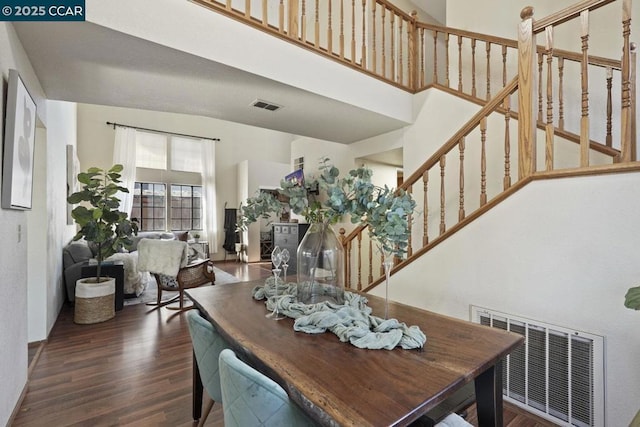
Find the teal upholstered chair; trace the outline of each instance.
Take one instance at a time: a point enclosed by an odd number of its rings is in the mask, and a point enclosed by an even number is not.
[[[223,402],[221,391],[219,367],[219,356],[221,351],[229,346],[227,343],[217,332],[211,323],[205,319],[201,317],[197,310],[187,311],[188,326],[192,341],[195,356],[204,388],[208,396],[198,426],[202,426],[206,420],[215,402]]]
[[[282,427],[289,426],[294,427],[315,425],[289,398],[285,391],[275,382],[238,359],[233,351],[226,349],[220,353],[220,377],[222,392],[224,419],[224,427],[250,427],[267,426]]]

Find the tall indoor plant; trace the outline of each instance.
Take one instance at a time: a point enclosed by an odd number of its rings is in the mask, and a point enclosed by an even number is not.
[[[68,203],[75,204],[82,203],[74,208],[71,213],[72,217],[80,228],[73,239],[74,241],[84,238],[87,242],[95,244],[97,265],[96,270],[96,283],[101,282],[101,264],[107,258],[132,244],[131,236],[138,233],[137,219],[128,220],[128,214],[119,210],[120,200],[116,195],[119,191],[128,192],[127,188],[121,186],[121,173],[123,169],[123,165],[117,164],[106,170],[92,166],[87,171],[78,174],[77,179],[82,185],[82,190],[71,194],[67,199]]]

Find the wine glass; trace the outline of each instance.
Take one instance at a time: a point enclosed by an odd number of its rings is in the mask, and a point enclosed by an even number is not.
[[[286,248],[281,251],[281,254],[282,266],[284,273],[283,280],[286,285],[287,282],[286,280],[287,274],[288,263],[290,259],[290,254],[289,252]]]
[[[282,254],[279,246],[275,246],[271,254],[271,259],[274,266],[273,270],[274,278],[275,294],[274,292],[275,307],[272,313],[267,314],[266,316],[275,320],[279,320],[285,318],[279,312],[277,303],[278,291],[278,281],[279,275],[281,271],[279,267],[282,261]]]

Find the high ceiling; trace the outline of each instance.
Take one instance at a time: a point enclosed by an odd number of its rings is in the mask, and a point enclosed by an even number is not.
[[[46,94],[49,99],[204,116],[266,128],[303,136],[344,143],[358,141],[407,126],[405,122],[379,114],[186,53],[86,22],[51,23],[43,22],[14,22],[14,26]],[[262,99],[283,106],[279,111],[272,112],[250,106],[255,99]]]

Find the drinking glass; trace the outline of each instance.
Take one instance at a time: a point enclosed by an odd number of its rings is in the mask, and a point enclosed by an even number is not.
[[[283,281],[286,285],[287,281],[286,282],[287,273],[288,263],[290,259],[290,254],[289,252],[286,248],[281,251],[282,268],[284,273],[283,277]]]
[[[271,259],[274,266],[272,270],[274,275],[275,297],[275,307],[272,313],[269,313],[265,316],[275,320],[280,320],[286,317],[279,313],[277,302],[278,292],[278,279],[281,271],[280,267],[282,260],[282,253],[279,246],[275,246],[275,247],[271,254]]]

